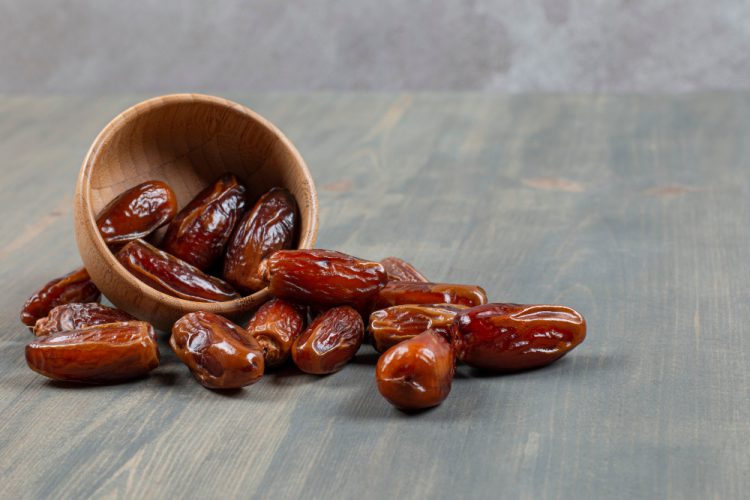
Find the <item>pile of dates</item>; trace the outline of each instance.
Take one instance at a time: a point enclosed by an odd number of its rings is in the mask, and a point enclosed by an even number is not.
[[[395,407],[408,410],[438,406],[449,395],[457,361],[488,372],[514,372],[542,367],[557,360],[585,340],[586,322],[578,312],[565,306],[488,303],[485,291],[479,286],[431,282],[408,262],[391,256],[376,263],[335,251],[319,249],[295,250],[300,217],[294,197],[285,189],[273,188],[249,207],[245,188],[235,176],[228,173],[206,188],[178,213],[175,193],[161,181],[144,182],[120,195],[103,209],[96,219],[102,237],[126,269],[145,284],[175,297],[204,302],[228,301],[267,287],[274,298],[262,305],[242,326],[211,312],[189,312],[174,324],[168,344],[201,385],[211,389],[235,389],[256,383],[265,373],[291,362],[305,373],[324,375],[340,371],[367,341],[380,353],[376,368],[377,389]],[[112,383],[143,376],[159,365],[159,350],[154,328],[124,311],[98,304],[101,294],[83,267],[44,286],[26,301],[20,320],[31,328],[37,339],[25,347],[28,367],[50,379],[81,383]],[[155,231],[168,223],[164,236],[155,244]]]

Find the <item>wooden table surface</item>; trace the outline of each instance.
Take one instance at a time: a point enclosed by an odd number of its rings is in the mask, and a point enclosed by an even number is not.
[[[307,160],[318,187],[322,218],[317,245],[375,259],[394,254],[412,261],[433,280],[482,284],[493,301],[563,303],[584,313],[589,329],[585,343],[561,361],[545,369],[508,376],[485,376],[460,366],[449,398],[437,409],[409,416],[390,407],[374,388],[375,352],[364,348],[353,363],[337,374],[321,378],[285,370],[233,395],[203,390],[163,344],[163,364],[147,379],[110,387],[70,387],[51,382],[27,369],[22,350],[32,336],[18,321],[19,307],[34,288],[80,263],[72,232],[72,198],[78,167],[93,137],[116,113],[144,97],[0,97],[0,278],[4,288],[0,301],[0,472],[2,497],[387,498],[741,498],[750,492],[750,337],[745,333],[750,320],[750,204],[750,94],[707,94],[672,97],[634,96],[551,96],[274,94],[230,97],[255,109],[284,129]]]

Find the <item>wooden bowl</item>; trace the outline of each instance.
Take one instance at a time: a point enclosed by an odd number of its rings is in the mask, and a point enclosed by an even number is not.
[[[199,310],[212,312],[236,319],[256,308],[269,298],[267,288],[239,299],[220,303],[206,303],[175,298],[152,288],[134,277],[119,263],[102,238],[95,223],[96,214],[116,195],[142,182],[154,179],[164,181],[175,191],[181,209],[200,191],[227,171],[235,174],[246,184],[250,206],[261,195],[274,186],[284,186],[294,195],[299,206],[301,221],[298,248],[312,248],[316,238],[318,223],[318,210],[315,186],[304,160],[289,140],[271,123],[250,109],[222,98],[192,94],[178,94],[154,98],[135,105],[114,118],[95,139],[83,162],[77,184],[75,200],[75,233],[81,258],[93,281],[113,304],[163,330],[169,330],[174,322],[186,313]]]

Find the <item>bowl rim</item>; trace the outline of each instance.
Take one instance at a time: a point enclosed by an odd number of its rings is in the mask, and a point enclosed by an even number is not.
[[[118,114],[99,132],[89,148],[83,160],[76,187],[77,196],[81,201],[84,214],[84,223],[98,254],[103,256],[113,273],[122,275],[142,294],[146,295],[150,300],[186,311],[201,310],[217,313],[236,313],[248,311],[266,301],[271,296],[267,287],[237,299],[221,302],[203,302],[178,298],[153,288],[135,277],[116,259],[115,255],[106,244],[97,227],[91,203],[91,175],[93,160],[106,145],[109,139],[125,125],[137,117],[142,116],[160,107],[177,103],[203,103],[217,105],[242,114],[270,132],[292,155],[310,193],[310,212],[312,216],[306,234],[300,234],[297,248],[304,249],[313,248],[316,240],[319,221],[317,195],[315,185],[306,162],[293,144],[280,129],[260,114],[245,106],[225,98],[199,93],[178,93],[153,97],[133,105]]]

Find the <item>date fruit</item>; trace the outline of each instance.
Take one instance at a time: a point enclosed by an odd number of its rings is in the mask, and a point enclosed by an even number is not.
[[[236,299],[241,296],[227,283],[219,279],[204,273],[197,268],[171,255],[156,248],[142,240],[134,240],[123,247],[116,255],[117,259],[123,264],[125,268],[141,281],[155,289],[181,299],[206,302],[220,302]]]
[[[160,246],[165,251],[205,272],[211,269],[213,265],[219,261],[237,223],[241,218],[245,208],[245,188],[233,174],[226,174],[198,194],[190,203],[183,208],[170,224]]]
[[[305,322],[301,311],[301,307],[281,299],[272,299],[261,306],[248,322],[245,328],[261,346],[266,368],[276,367],[286,362],[290,355],[293,343],[302,332]]]
[[[149,181],[138,185],[124,192],[111,201],[97,216],[97,225],[102,236],[108,245],[124,243],[146,236],[172,219],[177,211],[177,201],[174,193],[169,186],[160,181]]]
[[[38,338],[33,342],[26,346],[25,355],[28,366],[33,370],[51,379],[62,381],[99,384],[116,382],[141,377],[159,365],[159,354],[155,334],[152,326],[140,320],[100,325],[63,332]]]
[[[298,368],[307,373],[314,374],[329,374],[340,370],[345,364],[351,360],[359,349],[364,339],[364,326],[360,313],[348,306],[340,306],[332,308],[318,316],[296,340],[292,348],[292,357]]]
[[[239,224],[228,246],[223,271],[223,278],[237,288],[247,292],[254,292],[264,287],[265,283],[260,270],[261,262],[277,250],[293,248],[299,221],[297,205],[293,196],[288,190],[281,188],[273,188],[261,197],[251,211],[247,213]]]
[[[376,378],[378,390],[385,399],[398,408],[406,410],[417,410],[436,406],[446,399],[450,391],[455,370],[455,359],[452,347],[443,336],[430,329],[390,348],[379,358],[376,368]]]
[[[391,307],[373,312],[369,319],[369,331],[372,343],[377,351],[382,352],[403,341],[414,337],[429,329],[444,336],[446,340],[450,340],[450,328],[457,313],[465,310],[467,306],[446,304],[424,305],[405,304]]]
[[[31,296],[24,305],[20,316],[21,322],[29,327],[33,327],[37,320],[48,315],[51,310],[57,306],[70,303],[95,302],[100,299],[101,293],[91,279],[85,268],[81,267],[66,275],[49,282]]]
[[[36,321],[33,331],[36,336],[43,336],[65,331],[76,330],[103,324],[132,321],[137,319],[124,311],[93,302],[91,303],[74,303],[58,306],[52,309],[47,316]]]
[[[451,332],[458,359],[470,366],[482,369],[498,371],[516,371],[541,367],[550,364],[564,355],[583,341],[586,334],[586,323],[581,314],[571,308],[555,305],[527,305],[500,303],[492,303],[469,309],[458,314],[455,319]]]
[[[239,388],[253,384],[261,378],[264,372],[264,361],[260,345],[247,331],[223,317],[207,312],[193,312],[184,316],[173,325],[170,345],[180,360],[187,365],[198,382],[210,389],[228,389]]]
[[[388,276],[388,281],[424,282],[429,282],[429,280],[412,265],[409,263],[397,257],[388,257],[379,261],[384,267]]]
[[[442,283],[418,282],[390,282],[378,293],[374,309],[380,309],[392,306],[406,304],[453,304],[471,307],[487,303],[486,293],[480,286]]]
[[[387,280],[387,276],[381,263],[366,261],[340,252],[318,249],[312,250],[283,250],[275,252],[267,261],[266,275],[268,280],[270,293],[277,297],[312,305],[325,307],[341,305],[350,305],[361,311],[365,311]]]

